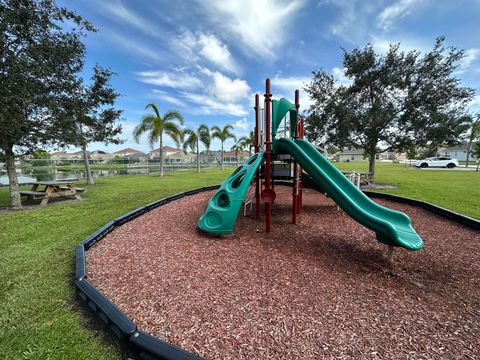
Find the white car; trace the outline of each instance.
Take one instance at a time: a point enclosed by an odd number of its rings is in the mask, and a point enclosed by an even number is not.
[[[443,157],[439,156],[441,157],[430,157],[422,160],[418,160],[415,162],[415,166],[418,167],[422,168],[435,167],[440,167],[453,168],[458,166],[458,160],[453,158],[447,157]]]

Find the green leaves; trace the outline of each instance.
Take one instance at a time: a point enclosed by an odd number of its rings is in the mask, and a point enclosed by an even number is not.
[[[343,60],[344,72],[348,82],[336,83],[333,76],[322,70],[314,72],[312,81],[305,89],[314,102],[308,112],[306,123],[306,134],[309,140],[326,145],[332,145],[344,148],[363,148],[367,154],[374,157],[379,143],[391,150],[404,150],[412,145],[434,148],[442,144],[450,144],[458,142],[467,129],[465,118],[466,105],[474,94],[473,89],[462,87],[459,79],[454,76],[459,61],[464,56],[463,51],[444,46],[444,37],[437,38],[432,50],[423,56],[417,51],[403,52],[398,44],[392,44],[385,54],[376,53],[372,44],[348,52],[344,50]]]
[[[144,133],[148,133],[149,144],[152,146],[162,138],[163,134],[169,136],[179,147],[182,140],[182,130],[174,121],[178,122],[182,126],[184,122],[183,114],[176,110],[170,110],[165,113],[163,117],[160,114],[158,107],[152,103],[148,103],[145,109],[152,109],[154,114],[150,114],[144,115],[140,123],[134,129],[133,134],[134,140],[138,143],[141,137]]]

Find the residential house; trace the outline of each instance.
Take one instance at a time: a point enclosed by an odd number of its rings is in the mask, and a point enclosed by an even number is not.
[[[334,159],[338,162],[368,162],[369,158],[363,154],[365,153],[363,149],[349,149],[339,153],[335,155]],[[380,152],[376,154],[376,160],[388,160],[389,154],[388,152]]]
[[[223,153],[223,161],[225,165],[231,164],[236,166],[237,162],[237,153],[234,151],[227,151]],[[249,152],[247,151],[239,151],[238,154],[239,157],[238,162],[242,163],[247,159],[249,158]]]
[[[141,158],[145,158],[146,154],[142,152],[135,149],[130,148],[126,148],[119,151],[117,151],[113,153],[113,157],[119,157],[123,159]]]
[[[456,146],[449,147],[441,149],[438,151],[438,155],[442,156],[451,157],[456,159],[460,161],[466,161],[468,143],[466,142]],[[470,153],[469,160],[475,161]],[[472,144],[472,149],[474,146],[474,144]]]
[[[113,154],[100,150],[97,150],[89,152],[89,159],[94,160],[98,162],[101,162],[111,160],[114,156]]]
[[[179,148],[175,148],[168,146],[163,146],[162,149],[165,164],[190,164],[196,162],[196,154],[190,153],[185,154],[183,150]],[[149,154],[151,159],[159,159],[160,155],[160,148],[152,150]]]

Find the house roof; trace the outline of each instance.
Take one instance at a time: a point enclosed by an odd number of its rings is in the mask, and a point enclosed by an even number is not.
[[[176,148],[168,146],[163,146],[162,149],[163,151],[167,151],[169,152],[176,151],[174,152],[182,151],[183,153],[183,150],[179,148]],[[150,152],[159,152],[160,148],[155,148],[157,149],[154,149]]]
[[[130,148],[127,148],[120,150],[113,153],[114,154],[130,153],[143,154],[144,154],[144,153],[135,149]]]
[[[362,149],[350,149],[343,151],[337,154],[338,155],[362,155],[364,154],[364,150]]]

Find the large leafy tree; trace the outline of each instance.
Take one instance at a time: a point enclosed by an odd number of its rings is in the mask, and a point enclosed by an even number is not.
[[[314,72],[312,82],[306,86],[306,90],[314,102],[308,112],[306,134],[311,141],[343,147],[361,148],[369,158],[369,171],[375,173],[375,157],[380,145],[391,151],[402,151],[413,145],[434,149],[439,145],[456,143],[468,126],[465,116],[465,109],[474,94],[473,89],[462,87],[459,79],[455,77],[455,70],[465,53],[452,47],[446,48],[442,37],[436,40],[432,50],[422,56],[418,51],[405,52],[400,50],[400,44],[391,45],[386,54],[377,54],[371,44],[362,49],[355,49],[351,52],[343,51],[343,63],[345,74],[352,83],[345,85],[336,83],[333,76],[321,70]]]
[[[10,187],[11,204],[15,207],[21,207],[14,157],[31,153],[41,146],[66,145],[65,134],[69,124],[62,121],[63,117],[58,115],[62,110],[62,98],[71,92],[76,83],[76,74],[82,69],[85,49],[80,39],[85,31],[94,31],[93,27],[79,16],[63,7],[58,7],[53,0],[36,1],[32,0],[0,0],[0,147],[4,152]],[[63,26],[66,22],[70,26]]]
[[[148,114],[143,117],[141,122],[135,128],[133,132],[134,139],[138,143],[142,134],[148,133],[148,139],[151,146],[153,147],[156,142],[159,141],[160,172],[160,176],[164,175],[163,137],[165,135],[169,136],[176,144],[178,146],[180,146],[180,142],[182,138],[182,131],[179,125],[183,125],[184,119],[180,112],[176,110],[169,110],[161,117],[158,107],[155,104],[151,103],[146,105],[146,109],[152,109],[155,114]]]
[[[224,167],[224,142],[231,138],[235,141],[236,141],[236,136],[232,133],[233,127],[232,125],[228,124],[222,128],[215,126],[212,127],[212,135],[211,133],[212,138],[216,138],[220,140],[221,144],[221,168],[223,171]]]
[[[208,126],[202,123],[198,128],[194,130],[190,129],[185,129],[183,132],[184,141],[183,144],[183,148],[184,152],[187,152],[187,149],[190,148],[192,152],[196,152],[197,172],[200,172],[200,142],[204,145],[207,152],[209,149],[211,140]]]
[[[94,181],[91,173],[88,156],[87,145],[92,142],[101,142],[118,144],[122,142],[118,137],[121,132],[121,127],[118,123],[122,111],[115,108],[115,102],[119,95],[110,84],[110,80],[114,73],[95,64],[91,83],[87,85],[80,79],[72,95],[65,99],[66,107],[65,115],[67,119],[71,121],[69,143],[82,149],[86,177],[88,185],[93,185]]]

